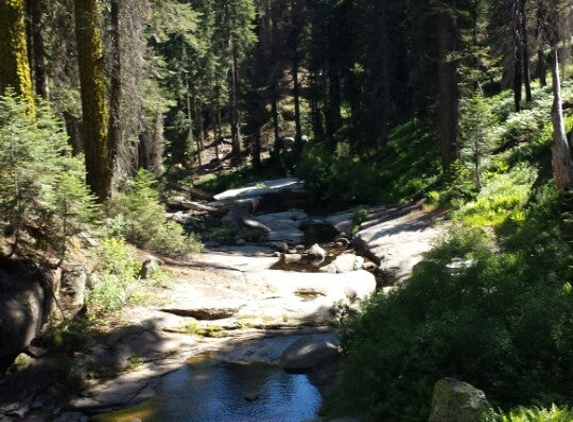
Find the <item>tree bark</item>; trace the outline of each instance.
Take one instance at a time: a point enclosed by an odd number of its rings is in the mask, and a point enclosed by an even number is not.
[[[49,92],[48,75],[46,69],[45,61],[46,57],[45,53],[43,35],[42,10],[42,0],[27,0],[27,4],[30,22],[30,33],[32,58],[31,63],[33,64],[35,88],[36,94],[45,100],[49,101]]]
[[[324,125],[322,112],[320,103],[321,97],[321,92],[318,81],[321,77],[316,70],[310,72],[309,84],[310,86],[310,95],[309,102],[310,102],[312,126],[314,137],[318,140],[322,140],[324,136]]]
[[[552,79],[553,101],[552,116],[553,130],[552,159],[553,173],[557,187],[560,192],[564,192],[570,188],[573,181],[573,164],[571,158],[570,150],[566,135],[563,117],[560,83],[559,66],[558,52],[555,46],[552,53]]]
[[[302,149],[302,133],[300,113],[300,92],[298,76],[299,66],[299,56],[298,47],[299,46],[295,45],[293,53],[293,66],[292,70],[293,76],[293,94],[294,100],[295,122],[295,140],[297,155],[301,153]]]
[[[547,68],[547,58],[544,50],[546,33],[547,17],[546,0],[538,0],[536,6],[536,18],[535,37],[537,45],[537,60],[536,73],[539,79],[540,86],[544,88],[547,84],[546,76]]]
[[[514,23],[513,27],[514,33],[514,75],[513,80],[514,102],[514,107],[516,112],[521,111],[522,93],[523,60],[522,55],[523,51],[522,47],[521,30],[522,26],[521,5],[520,3],[525,0],[515,0],[514,7]]]
[[[438,123],[438,131],[441,143],[441,152],[442,166],[443,170],[447,172],[458,157],[458,100],[459,100],[457,76],[457,64],[450,56],[456,51],[457,41],[457,28],[454,15],[446,11],[440,13],[437,18],[438,42],[438,109],[437,113]],[[455,1],[452,8],[455,9]]]
[[[382,9],[382,15],[380,19],[381,23],[382,45],[382,60],[381,64],[382,78],[382,111],[381,132],[380,137],[377,141],[377,146],[379,150],[383,150],[386,146],[388,141],[388,134],[390,115],[390,65],[389,50],[390,48],[388,38],[387,5],[383,2]]]
[[[111,187],[113,171],[113,163],[109,162],[108,129],[108,112],[105,97],[105,89],[106,85],[103,58],[103,48],[99,26],[97,0],[76,0],[74,4],[74,10],[78,56],[78,63],[80,80],[84,138],[85,144],[86,181],[91,190],[95,195],[99,202],[103,202],[111,196]]]
[[[237,164],[241,162],[241,139],[239,125],[238,96],[238,78],[237,59],[234,46],[231,39],[231,65],[229,71],[229,114],[231,127],[232,145],[232,159],[234,164]]]
[[[108,133],[108,144],[106,162],[114,168],[119,147],[122,143],[122,127],[123,115],[122,106],[123,98],[122,75],[121,38],[121,0],[111,0],[111,56],[112,66],[110,86],[110,109]],[[126,169],[118,169],[123,172]]]
[[[327,116],[326,122],[327,134],[328,139],[332,146],[334,146],[335,139],[334,138],[336,133],[342,126],[341,104],[342,104],[341,94],[340,77],[337,67],[334,63],[330,63],[328,74],[328,93]]]
[[[521,41],[523,80],[525,88],[526,96],[526,101],[531,103],[532,99],[531,83],[530,66],[529,49],[527,33],[527,29],[526,0],[520,0],[520,5],[521,9],[520,13],[521,19],[520,18],[521,30]]]
[[[0,94],[4,94],[7,88],[11,87],[30,105],[28,110],[31,115],[35,114],[35,110],[31,76],[26,37],[25,12],[24,0],[0,0]]]

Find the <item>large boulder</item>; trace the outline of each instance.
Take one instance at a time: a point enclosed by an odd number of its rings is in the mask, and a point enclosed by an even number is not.
[[[344,273],[358,270],[362,268],[364,263],[364,258],[353,254],[343,254],[338,256],[337,256],[335,260],[329,264],[319,269],[323,272],[334,273]]]
[[[22,264],[16,261],[5,259],[1,259],[0,264],[0,373],[1,375],[12,363],[16,356],[26,348],[36,336],[51,311],[52,305],[52,297],[48,290],[48,282],[39,271],[34,272],[30,271]]]
[[[319,366],[326,363],[331,363],[339,359],[340,355],[339,349],[334,343],[320,339],[316,339],[311,336],[301,338],[290,345],[283,353],[280,359],[280,365],[283,370],[288,373],[307,373],[315,369]]]
[[[429,422],[478,422],[485,411],[492,407],[487,400],[484,392],[475,388],[470,384],[451,378],[443,378],[436,383],[434,390],[431,413]]]

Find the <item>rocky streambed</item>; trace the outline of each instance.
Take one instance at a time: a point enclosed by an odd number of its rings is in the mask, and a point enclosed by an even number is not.
[[[11,386],[9,377],[0,382],[0,421],[5,422],[36,414],[38,419],[59,421],[86,420],[88,415],[100,414],[99,420],[187,420],[222,421],[241,420],[298,421],[316,417],[321,395],[336,383],[339,354],[336,329],[337,311],[344,306],[355,306],[380,288],[372,271],[385,275],[385,289],[405,279],[414,266],[431,247],[431,240],[441,233],[441,213],[424,213],[418,204],[395,207],[364,207],[365,217],[360,230],[351,237],[352,221],[357,208],[318,218],[294,206],[303,204],[305,193],[301,182],[295,179],[282,179],[223,193],[211,203],[203,203],[174,213],[173,217],[184,223],[207,209],[226,209],[227,224],[242,224],[262,230],[265,235],[255,241],[238,238],[231,242],[208,241],[204,252],[185,262],[166,261],[162,264],[173,280],[154,293],[162,298],[160,304],[131,306],[122,310],[121,317],[99,344],[93,346],[87,358],[88,367],[115,374],[111,379],[93,377],[63,406],[51,406],[48,396],[25,391],[2,395]],[[303,231],[311,225],[330,226],[330,238],[320,245],[309,244]],[[188,391],[198,387],[193,396],[200,401],[189,400]],[[126,412],[110,413],[120,409],[132,409]]]

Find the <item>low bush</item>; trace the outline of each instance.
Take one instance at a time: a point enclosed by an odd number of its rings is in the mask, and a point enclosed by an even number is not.
[[[102,315],[108,312],[116,311],[120,309],[129,301],[130,295],[130,288],[136,281],[141,266],[140,262],[136,259],[133,250],[122,239],[116,238],[103,239],[101,243],[96,249],[94,258],[96,263],[96,269],[91,275],[86,301],[91,314],[96,315]]]
[[[561,217],[568,206],[555,193],[553,187],[540,187],[513,238],[496,248],[497,239],[481,229],[458,227],[429,255],[427,260],[417,266],[411,279],[389,295],[376,295],[364,306],[359,314],[348,319],[343,328],[343,346],[346,355],[343,388],[328,407],[336,413],[361,415],[367,421],[427,421],[433,386],[438,379],[449,376],[464,380],[485,391],[489,399],[503,408],[534,403],[548,405],[568,402],[573,375],[570,363],[573,359],[573,297],[571,283],[573,258],[569,223]],[[462,265],[448,265],[454,262]]]
[[[125,192],[119,194],[109,201],[107,210],[110,217],[106,224],[109,235],[122,237],[129,242],[141,248],[160,254],[177,257],[184,256],[200,251],[202,245],[194,234],[184,235],[182,227],[177,223],[166,219],[164,206],[160,203],[158,194],[155,188],[156,181],[151,173],[141,170],[137,175]]]

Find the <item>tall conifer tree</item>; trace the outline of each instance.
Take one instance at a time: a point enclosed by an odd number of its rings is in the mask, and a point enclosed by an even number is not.
[[[106,82],[103,55],[103,48],[99,25],[98,0],[76,0],[74,5],[79,71],[80,75],[84,141],[85,145],[86,177],[87,183],[100,202],[104,201],[111,196],[113,169],[113,162],[109,159],[113,156],[108,143],[108,111],[105,98]]]

